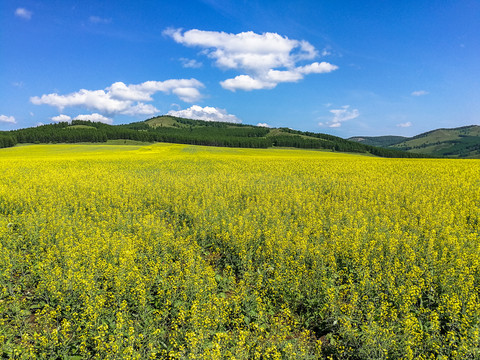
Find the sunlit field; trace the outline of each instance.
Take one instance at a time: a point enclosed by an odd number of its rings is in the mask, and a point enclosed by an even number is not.
[[[473,160],[388,159],[328,152],[297,150],[249,150],[159,144],[151,145],[30,145],[0,150],[0,341],[2,358],[47,359],[470,359],[480,358],[480,162]]]

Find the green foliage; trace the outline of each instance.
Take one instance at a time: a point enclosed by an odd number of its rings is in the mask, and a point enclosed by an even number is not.
[[[74,120],[71,125],[86,125],[89,127],[70,127],[68,122],[62,122],[55,124],[51,124],[12,131],[12,133],[16,136],[18,143],[66,143],[89,142],[103,142],[107,141],[107,136],[105,131],[101,131],[101,127],[98,127],[97,123],[88,122],[84,121]]]
[[[0,148],[12,147],[12,146],[16,145],[17,141],[16,137],[7,133],[3,133],[1,134],[0,135]]]
[[[162,142],[225,147],[257,148],[282,147],[290,147],[308,149],[323,149],[344,152],[369,153],[377,156],[388,157],[424,157],[421,155],[409,153],[399,150],[377,148],[330,135],[310,132],[304,132],[286,128],[274,129],[249,125],[187,119],[168,116],[162,116],[149,119],[145,121],[119,125],[109,125],[104,123],[81,120],[73,120],[70,124],[65,122],[12,131],[9,136],[13,136],[18,143],[67,143],[90,142],[105,142],[109,140],[127,140],[143,142]]]

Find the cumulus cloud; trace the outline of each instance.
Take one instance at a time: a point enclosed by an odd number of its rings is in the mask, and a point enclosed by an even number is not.
[[[12,116],[0,115],[0,122],[2,122],[14,124],[16,123],[15,117]]]
[[[404,122],[406,123],[401,123],[396,125],[397,127],[408,128],[406,127],[411,127],[412,125],[412,123],[410,122]]]
[[[181,58],[179,59],[183,66],[183,67],[188,68],[198,68],[202,67],[203,64],[200,62],[194,59]]]
[[[33,12],[28,10],[24,8],[18,8],[15,10],[15,14],[16,16],[26,20],[30,20],[33,14]]]
[[[67,115],[61,114],[60,115],[52,117],[51,120],[54,122],[69,122],[71,121],[71,117]]]
[[[185,102],[187,102],[191,103],[201,98],[201,94],[197,88],[189,87],[178,87],[173,89],[172,90],[172,94],[173,93]]]
[[[234,91],[238,89],[247,91],[261,89],[268,89],[273,88],[277,85],[275,83],[269,82],[263,80],[255,79],[248,75],[239,75],[234,78],[228,79],[224,81],[220,82],[222,87],[229,90]]]
[[[255,126],[265,127],[270,128],[270,125],[266,123],[259,123]]]
[[[152,95],[158,92],[162,92],[166,94],[172,93],[178,96],[183,102],[194,102],[200,99],[201,95],[198,89],[204,87],[203,83],[193,78],[191,79],[172,79],[164,81],[148,81],[141,84],[127,85],[122,82],[116,82],[106,89],[111,93],[112,98],[121,100],[144,101],[152,101]]]
[[[231,69],[238,70],[245,73],[233,78],[222,81],[221,86],[231,91],[240,90],[270,89],[283,82],[296,82],[303,79],[305,75],[315,73],[326,73],[336,70],[338,66],[325,62],[315,62],[302,66],[297,66],[297,62],[311,60],[318,56],[318,51],[308,41],[290,39],[275,33],[268,33],[258,34],[251,31],[235,34],[211,31],[204,31],[195,29],[183,32],[179,29],[167,29],[164,33],[172,38],[178,43],[188,46],[194,46],[203,48],[206,55],[215,61],[216,66],[223,69]]]
[[[108,124],[112,124],[113,122],[114,121],[110,118],[109,118],[97,113],[92,113],[94,114],[77,115],[75,118],[75,119],[80,120],[82,120],[94,122],[99,122]]]
[[[67,107],[75,107],[77,106],[84,107],[106,113],[122,113],[128,110],[132,105],[132,101],[126,100],[120,100],[113,98],[110,92],[102,90],[89,90],[81,89],[80,91],[66,95],[60,95],[56,93],[47,94],[40,97],[37,96],[29,98],[31,102],[36,105],[41,105],[43,104],[57,107],[61,111]]]
[[[159,110],[152,105],[150,104],[139,103],[137,104],[132,106],[121,113],[124,115],[128,115],[132,116],[141,115],[151,115],[159,112]]]
[[[179,117],[209,121],[225,122],[236,123],[241,123],[241,120],[234,115],[228,114],[226,110],[218,108],[212,107],[207,106],[203,107],[196,105],[194,105],[189,108],[182,110],[172,110],[168,112],[168,115]]]
[[[318,126],[327,126],[331,128],[336,128],[341,127],[343,122],[357,118],[360,115],[358,109],[349,110],[350,106],[346,105],[338,109],[332,109],[328,111],[333,114],[333,118],[325,123],[320,122]]]
[[[410,94],[413,96],[421,96],[429,94],[429,92],[424,90],[417,90],[419,91],[414,91]]]
[[[152,96],[158,92],[175,95],[185,102],[193,102],[201,98],[201,94],[198,89],[204,87],[202,83],[195,79],[172,79],[164,81],[149,81],[139,84],[132,84],[128,85],[122,82],[117,82],[103,90],[90,90],[82,89],[76,92],[65,95],[60,95],[56,93],[46,94],[39,96],[31,97],[30,100],[33,104],[40,105],[48,105],[56,107],[61,111],[68,107],[83,107],[89,110],[96,111],[103,114],[112,116],[117,114],[132,115],[152,115],[159,112],[153,105],[145,103],[153,100]]]
[[[315,62],[313,63],[305,66],[299,67],[297,69],[300,73],[304,74],[319,73],[328,73],[338,69],[338,66],[325,62],[317,63],[319,62]]]
[[[96,113],[91,113],[93,114],[85,114],[77,115],[74,119],[78,120],[82,120],[96,122],[100,122],[108,124],[112,124],[113,120],[100,114]],[[72,121],[72,117],[71,117],[67,115],[62,114],[53,117],[50,119],[54,122],[70,122]]]

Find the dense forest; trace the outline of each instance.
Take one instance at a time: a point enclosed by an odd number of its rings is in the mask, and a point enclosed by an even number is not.
[[[1,134],[0,137],[0,148],[10,147],[15,145],[17,142],[17,140],[15,136],[7,134]]]
[[[109,125],[104,123],[81,120],[74,120],[70,123],[63,122],[16,130],[0,133],[0,147],[6,147],[13,146],[18,143],[68,143],[91,142],[95,143],[121,139],[148,142],[162,142],[214,146],[252,148],[285,147],[312,149],[326,149],[343,152],[369,153],[380,157],[425,157],[420,155],[397,150],[381,148],[362,144],[326,134],[299,131],[286,128],[279,128],[274,132],[269,128],[248,125],[187,119],[166,116],[149,119],[145,121],[119,125]]]

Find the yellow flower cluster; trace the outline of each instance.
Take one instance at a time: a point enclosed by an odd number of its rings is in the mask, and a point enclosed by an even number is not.
[[[149,146],[71,145],[31,145],[0,150],[0,353],[3,358],[36,359],[421,359],[480,358],[480,163],[475,160],[386,159],[318,151],[229,149],[157,144]]]

